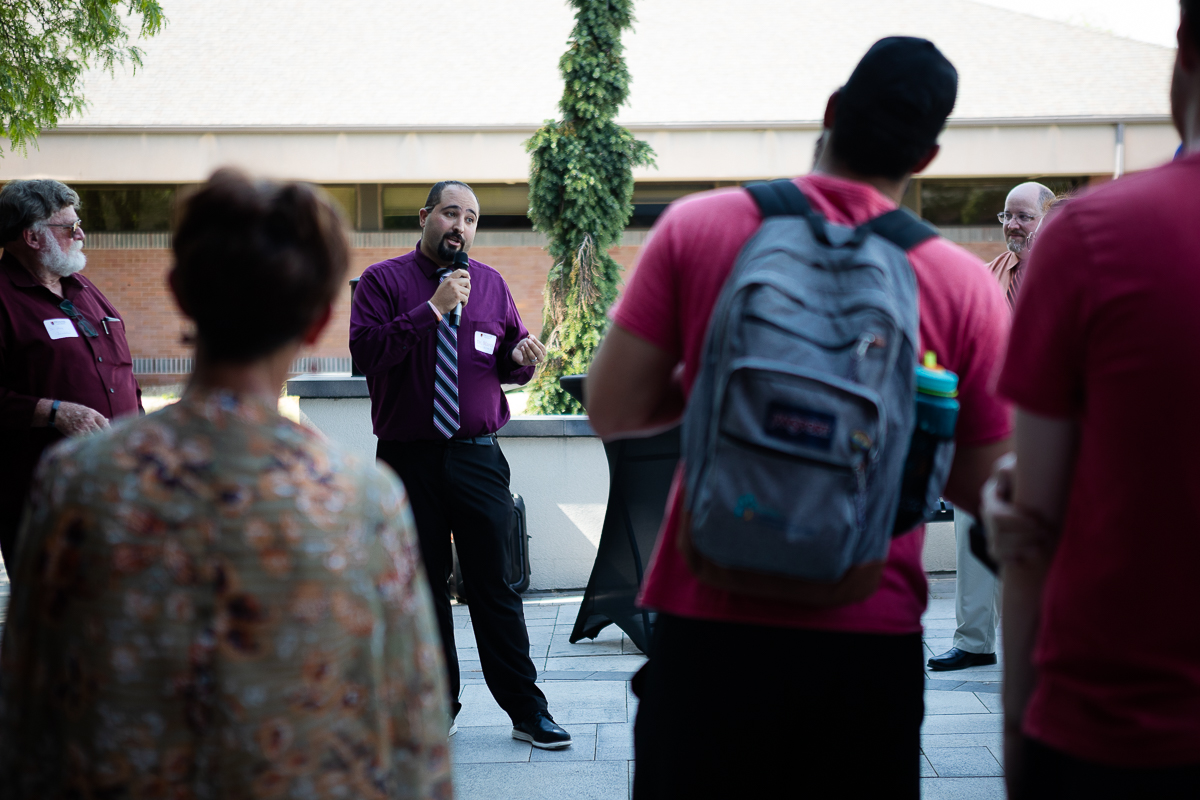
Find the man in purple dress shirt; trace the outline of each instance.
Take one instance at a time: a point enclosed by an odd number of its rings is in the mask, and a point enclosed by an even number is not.
[[[470,187],[456,180],[436,183],[419,215],[422,234],[419,247],[404,255],[372,265],[363,274],[355,292],[350,328],[350,351],[369,384],[378,457],[396,471],[406,486],[416,522],[423,559],[432,588],[448,672],[453,714],[459,712],[459,673],[447,579],[451,568],[451,530],[464,582],[471,587],[470,613],[484,677],[495,699],[513,720],[513,737],[547,750],[569,746],[572,737],[554,722],[536,680],[520,596],[507,584],[508,538],[514,509],[509,487],[509,468],[494,434],[511,416],[500,384],[526,384],[547,350],[522,324],[510,291],[497,270],[471,259],[468,269],[454,269],[455,257],[470,250],[479,216],[479,203]],[[461,320],[454,326],[452,311],[461,304]]]
[[[18,526],[35,468],[44,449],[66,437],[82,435],[107,427],[110,420],[141,411],[140,393],[120,313],[94,285],[78,273],[85,268],[86,257],[82,250],[85,236],[78,217],[79,195],[67,186],[51,179],[9,182],[0,193],[0,357],[0,455],[0,548],[11,580],[14,573]]]

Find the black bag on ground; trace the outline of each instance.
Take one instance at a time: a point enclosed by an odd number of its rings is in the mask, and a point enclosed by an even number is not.
[[[514,512],[508,540],[508,561],[507,580],[510,586],[518,593],[522,593],[528,589],[531,576],[525,503],[521,495],[513,494]],[[456,550],[452,543],[452,572],[449,579],[449,587],[452,596],[461,603],[468,604],[468,597],[461,575],[461,570]]]

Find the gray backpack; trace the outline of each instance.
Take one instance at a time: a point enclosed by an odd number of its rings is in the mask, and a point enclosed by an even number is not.
[[[918,330],[918,285],[905,251],[938,233],[906,210],[891,211],[855,229],[832,224],[815,212],[793,181],[783,180],[747,187],[763,213],[762,227],[743,248],[714,308],[703,351],[703,360],[683,419],[684,515],[678,543],[689,565],[703,582],[739,593],[824,607],[856,602],[874,593],[892,540],[906,458],[915,425]]]

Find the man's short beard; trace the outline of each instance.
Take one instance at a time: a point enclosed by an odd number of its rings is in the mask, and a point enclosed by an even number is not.
[[[458,248],[453,248],[448,245],[447,237],[443,237],[439,242],[437,248],[437,255],[444,263],[453,263],[455,257],[458,252],[467,253],[467,248],[465,242],[460,240]]]
[[[65,252],[59,244],[56,238],[46,229],[44,240],[48,245],[40,252],[40,264],[59,278],[68,277],[84,269],[86,264],[86,255],[82,253],[82,242],[78,240],[73,240],[69,250]]]
[[[1006,246],[1009,251],[1015,255],[1021,255],[1027,248],[1028,244],[1028,240],[1024,238],[1008,238],[1006,241]]]

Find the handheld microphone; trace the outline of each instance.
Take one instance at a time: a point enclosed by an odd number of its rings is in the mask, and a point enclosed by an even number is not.
[[[469,269],[469,259],[466,253],[460,250],[455,255],[453,265],[453,269]],[[449,324],[455,327],[459,326],[461,320],[462,310],[462,303],[460,303],[449,313]]]

